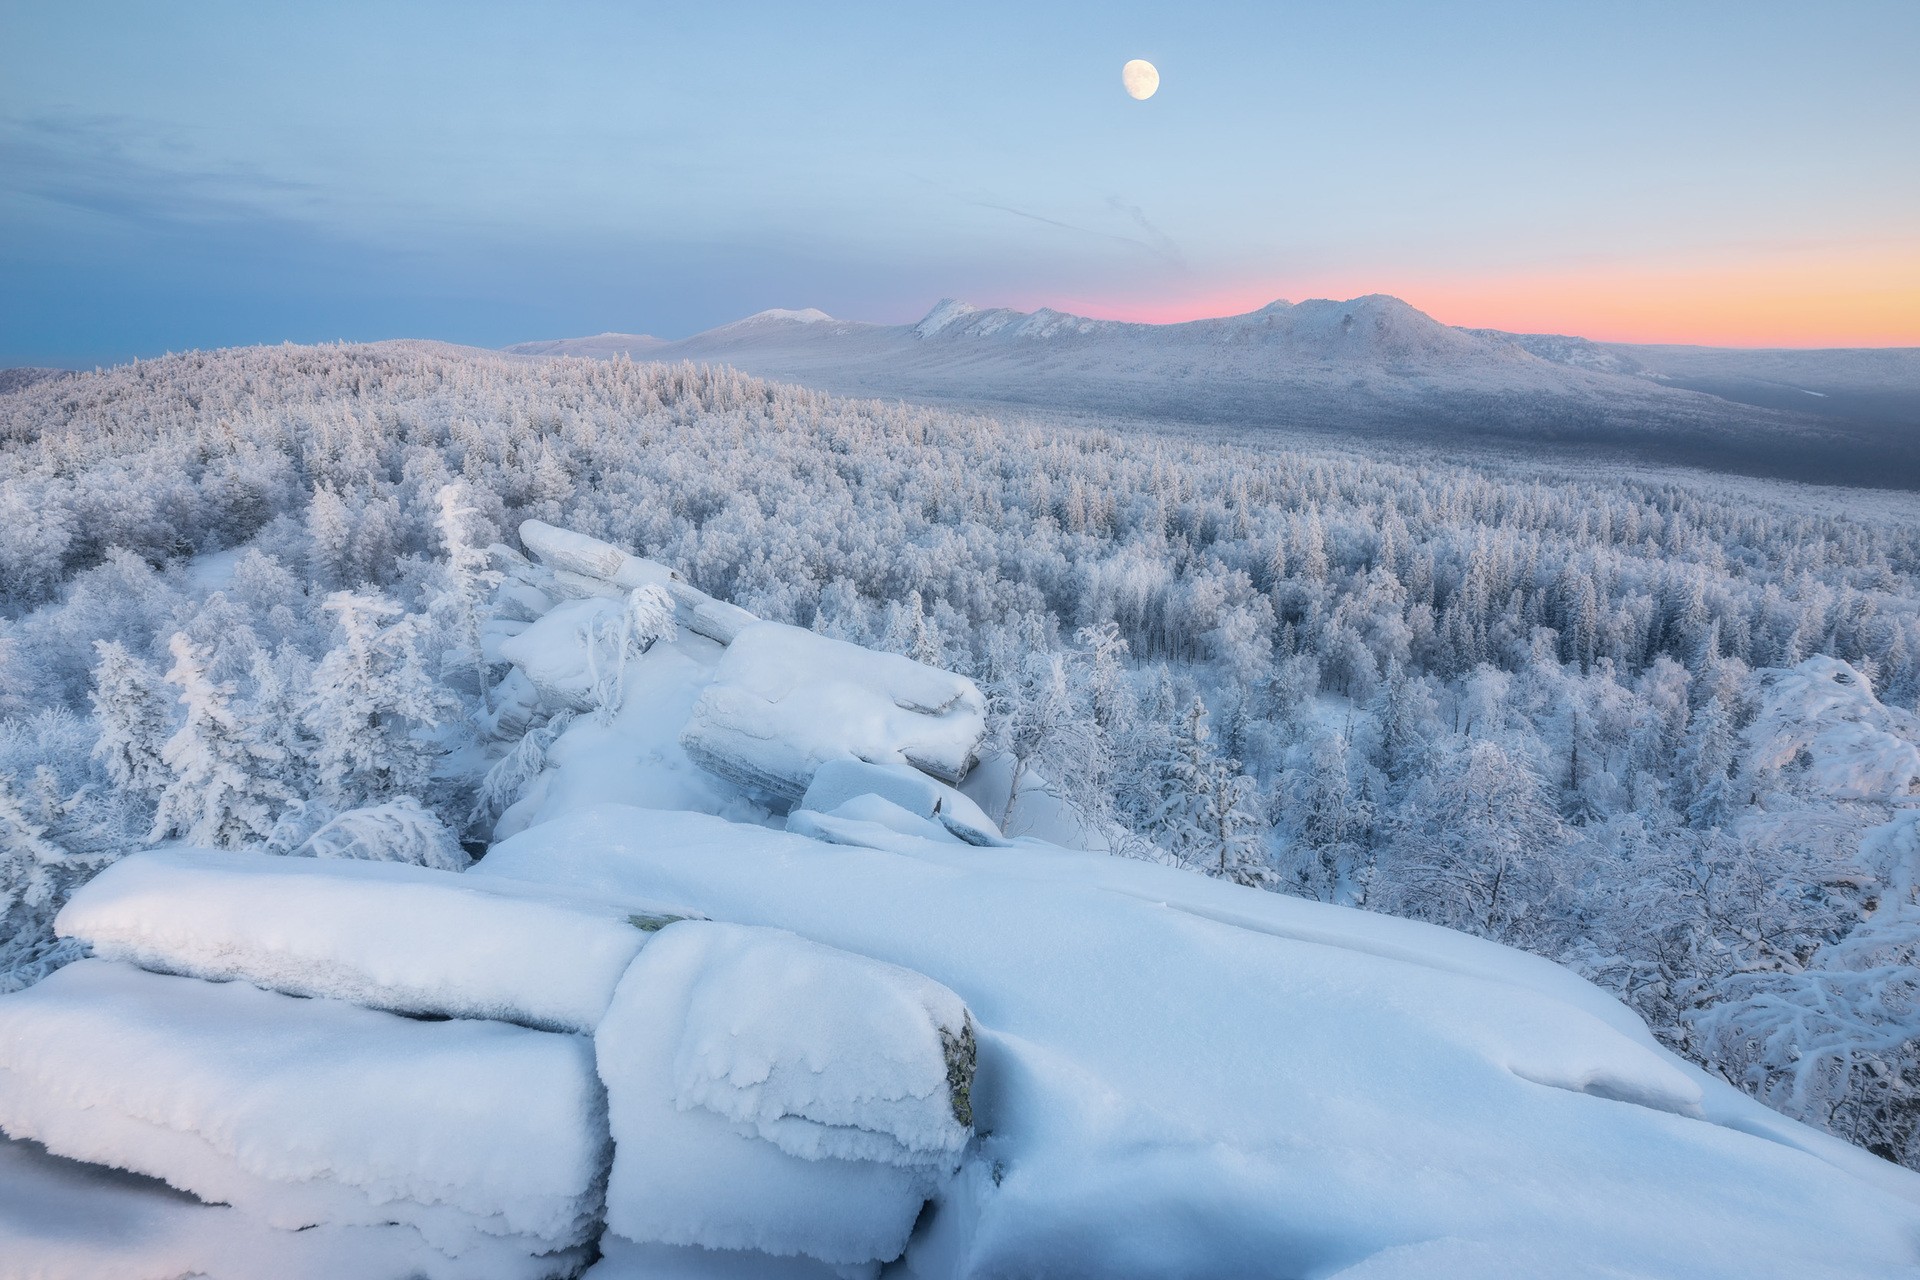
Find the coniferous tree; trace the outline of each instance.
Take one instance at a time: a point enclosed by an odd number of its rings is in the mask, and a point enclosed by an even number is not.
[[[426,672],[419,650],[421,619],[403,615],[399,605],[374,591],[340,592],[329,594],[324,606],[337,620],[341,640],[317,665],[302,717],[315,740],[314,763],[319,795],[338,811],[404,794],[419,796],[426,790],[439,749],[425,735],[440,724],[445,707]]]
[[[1724,824],[1731,815],[1733,804],[1733,782],[1730,776],[1735,754],[1732,728],[1720,698],[1716,693],[1692,719],[1681,766],[1687,790],[1687,815],[1689,824],[1698,827],[1716,827]]]
[[[469,502],[464,485],[453,483],[442,486],[436,494],[437,527],[445,549],[445,561],[428,610],[442,634],[454,640],[443,655],[443,665],[460,664],[471,672],[483,713],[492,714],[490,679],[481,643],[481,610],[488,593],[499,584],[502,575],[491,569],[487,551],[475,543],[472,533],[479,511]]]
[[[100,735],[92,752],[113,785],[147,803],[155,802],[167,784],[169,772],[162,753],[172,730],[172,712],[161,678],[150,666],[133,657],[121,643],[103,640],[94,642],[99,658],[89,696]]]
[[[257,730],[236,711],[233,684],[211,680],[207,670],[207,653],[179,632],[169,642],[174,661],[165,678],[180,689],[179,701],[185,709],[184,721],[164,746],[162,756],[171,777],[160,796],[149,840],[178,836],[196,845],[234,849],[270,834],[278,809],[294,797],[274,775],[274,753],[260,741]]]

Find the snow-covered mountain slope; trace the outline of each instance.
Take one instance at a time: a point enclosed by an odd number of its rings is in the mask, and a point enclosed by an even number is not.
[[[560,354],[606,358],[623,355],[639,358],[672,344],[666,340],[643,334],[604,333],[593,337],[518,344],[511,349],[515,354],[536,355],[553,355]]]
[[[531,520],[520,552],[497,548],[499,609],[485,644],[515,664],[493,699],[496,799],[510,799],[490,850],[470,872],[179,849],[136,854],[77,891],[58,927],[99,952],[0,1002],[1,1277],[352,1275],[359,1280],[564,1276],[645,1277],[1082,1277],[1834,1277],[1920,1274],[1920,1177],[1782,1117],[1665,1051],[1629,1009],[1560,965],[1436,926],[1263,892],[1165,866],[1000,835],[998,806],[962,794],[995,760],[977,688],[963,677],[743,614],[654,562]],[[1803,665],[1777,684],[1762,725],[1811,714],[1813,760],[1859,765],[1857,733],[1884,726],[1835,665]],[[160,1178],[220,1208],[99,1166]]]
[[[1248,428],[1281,427],[1359,434],[1380,432],[1599,447],[1651,457],[1857,483],[1920,483],[1920,448],[1898,423],[1920,421],[1920,352],[1742,353],[1683,348],[1621,347],[1572,338],[1450,328],[1394,297],[1375,295],[1343,301],[1278,302],[1244,315],[1163,325],[1102,321],[1044,309],[1028,313],[943,300],[915,325],[882,325],[836,320],[816,311],[770,311],[678,341],[624,343],[616,336],[520,344],[511,352],[714,362],[845,393],[966,402],[994,402]],[[1766,391],[1767,378],[1802,381],[1818,395]],[[1771,362],[1805,369],[1766,374]],[[1856,457],[1860,443],[1876,448],[1870,460]]]
[[[1856,428],[1911,432],[1920,426],[1920,348],[1850,349],[1740,349],[1681,345],[1605,343],[1565,335],[1511,334],[1495,330],[1467,330],[1480,338],[1507,342],[1543,359],[1572,367],[1639,377],[1677,388],[1711,395],[1731,402],[1805,416]]]

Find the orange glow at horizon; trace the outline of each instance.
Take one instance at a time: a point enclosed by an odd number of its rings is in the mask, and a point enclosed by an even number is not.
[[[1277,299],[1346,298],[1372,293],[1391,293],[1446,324],[1521,332],[1562,333],[1600,341],[1754,347],[1920,347],[1920,249],[1920,245],[1875,254],[1797,255],[1757,262],[1623,264],[1481,275],[1384,272],[1378,276],[1318,274],[1149,303],[1115,304],[1089,299],[1064,308],[1104,318],[1162,323],[1244,313]]]

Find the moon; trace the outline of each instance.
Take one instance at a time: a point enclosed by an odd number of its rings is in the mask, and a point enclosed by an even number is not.
[[[1123,87],[1128,95],[1134,99],[1143,101],[1153,96],[1159,87],[1160,77],[1156,67],[1149,62],[1141,59],[1133,59],[1123,66],[1121,75]]]

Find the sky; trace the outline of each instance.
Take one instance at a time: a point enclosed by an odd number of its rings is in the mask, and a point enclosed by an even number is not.
[[[1916,0],[1550,3],[1135,4],[392,3],[0,1],[0,364],[86,365],[188,348],[262,342],[428,337],[481,345],[612,331],[679,337],[775,305],[888,323],[915,319],[941,298],[1161,322],[1250,310],[1273,300],[1394,293],[1448,323],[1643,341],[1759,346],[1920,345],[1920,5]],[[1140,103],[1122,93],[1120,66],[1138,56],[1160,67],[1160,93]]]

